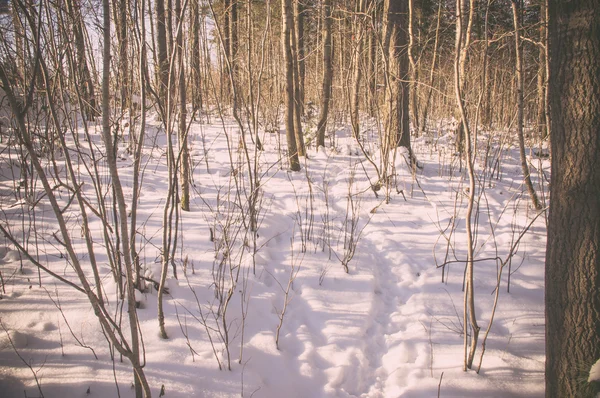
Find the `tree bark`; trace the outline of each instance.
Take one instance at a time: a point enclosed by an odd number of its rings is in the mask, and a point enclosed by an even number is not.
[[[288,152],[288,158],[291,171],[300,171],[300,166],[296,141],[296,136],[294,120],[295,105],[294,84],[294,64],[292,56],[291,36],[291,29],[293,29],[292,0],[282,0],[282,31],[281,35],[282,51],[284,55],[285,69],[285,90],[286,88],[285,97],[285,115],[286,137]]]
[[[300,75],[298,49],[298,39],[296,35],[296,30],[293,23],[294,16],[292,16],[292,25],[290,28],[290,42],[292,58],[292,63],[293,75],[292,79],[293,85],[294,107],[294,117],[296,146],[299,156],[305,156],[306,152],[304,142],[301,120],[303,109],[300,82]],[[293,0],[295,5],[299,0]]]
[[[351,107],[350,111],[351,117],[351,122],[354,139],[360,139],[359,110],[359,99],[362,74],[362,70],[361,59],[363,55],[364,39],[364,26],[365,20],[364,16],[365,12],[365,0],[357,0],[357,7],[355,11],[354,22],[353,42],[354,42],[354,71],[351,99]]]
[[[329,106],[331,95],[333,72],[331,33],[332,26],[331,11],[331,0],[324,0],[322,6],[322,20],[323,52],[323,72],[321,109],[317,129],[317,148],[320,146],[325,146],[325,135],[329,110]]]
[[[167,43],[167,28],[166,21],[165,0],[156,0],[156,16],[158,59],[158,82],[159,88],[158,93],[163,106],[163,113],[167,104],[167,92],[169,77],[169,65]],[[165,117],[163,114],[161,117]]]
[[[599,382],[587,383],[589,369],[600,357],[600,247],[600,17],[598,0],[583,0],[566,2],[553,0],[549,4],[551,77],[550,95],[551,117],[552,173],[550,206],[547,241],[545,299],[546,311],[546,397],[595,397],[600,390]]]
[[[405,30],[407,10],[407,0],[386,0],[384,4],[386,21],[385,25],[386,29],[384,44],[384,50],[387,50],[389,55],[388,59],[389,67],[388,74],[389,83],[386,92],[386,102],[390,114],[386,119],[388,123],[386,131],[395,146],[406,148],[411,154],[409,122],[409,97],[407,39],[407,35]]]

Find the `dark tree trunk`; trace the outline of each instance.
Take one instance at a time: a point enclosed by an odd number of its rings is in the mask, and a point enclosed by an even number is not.
[[[323,34],[323,73],[322,94],[321,111],[317,128],[317,147],[321,146],[325,147],[325,134],[329,110],[329,106],[331,95],[333,71],[332,55],[331,30],[332,21],[331,16],[331,0],[324,0],[323,3],[322,18]]]
[[[158,74],[159,96],[164,108],[167,103],[167,91],[169,76],[169,64],[167,51],[167,36],[166,13],[164,0],[156,0],[156,17],[158,57],[158,65],[159,63]]]
[[[286,89],[285,102],[285,116],[286,136],[288,151],[288,157],[291,171],[300,171],[300,166],[296,141],[296,136],[294,120],[295,105],[294,84],[294,65],[291,41],[292,37],[293,21],[292,7],[291,0],[282,0],[282,31],[281,35],[282,47],[282,52],[284,53],[285,71],[285,85]]]
[[[407,21],[407,4],[406,0],[386,0],[385,5],[387,11],[384,11],[386,19],[386,37],[384,46],[389,52],[389,90],[387,90],[387,98],[386,103],[391,103],[391,110],[392,114],[387,119],[389,122],[389,127],[386,131],[397,146],[406,148],[410,151],[409,108],[409,90],[408,55],[406,50],[408,43],[407,34],[405,28]],[[389,37],[389,48],[385,47]]]
[[[598,382],[591,384],[587,382],[589,369],[600,357],[600,117],[600,0],[565,1],[553,0],[549,2],[550,19],[551,71],[550,87],[552,164],[552,181],[547,243],[546,270],[546,397],[594,397],[600,390]]]
[[[301,121],[301,117],[303,112],[303,108],[300,84],[300,75],[298,49],[298,39],[296,35],[296,28],[293,26],[290,27],[290,40],[292,59],[293,63],[292,67],[293,71],[292,79],[293,83],[294,109],[294,117],[296,145],[299,156],[305,156],[306,152],[304,143],[303,132]],[[298,9],[295,5],[294,8],[297,12]],[[294,0],[294,3],[297,4],[298,0]],[[294,16],[292,16],[292,23],[294,20]]]
[[[359,99],[362,76],[362,68],[361,59],[363,55],[364,40],[365,6],[365,0],[357,0],[354,21],[353,37],[354,53],[353,77],[350,109],[352,130],[355,139],[360,139],[359,108]]]

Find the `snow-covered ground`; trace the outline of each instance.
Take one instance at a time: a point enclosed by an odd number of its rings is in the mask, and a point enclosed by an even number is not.
[[[233,122],[224,124],[193,124],[189,135],[194,166],[191,211],[182,213],[176,259],[178,280],[169,272],[165,306],[168,340],[159,338],[156,289],[140,294],[139,316],[145,352],[145,370],[154,396],[177,397],[434,397],[512,397],[536,397],[544,394],[544,263],[546,231],[544,214],[536,219],[523,186],[518,152],[504,134],[481,135],[477,163],[480,186],[478,193],[475,277],[476,315],[481,331],[473,369],[463,372],[463,277],[466,254],[465,220],[468,186],[457,157],[452,153],[451,132],[438,127],[432,135],[412,140],[421,168],[414,179],[401,153],[396,156],[396,178],[391,184],[390,202],[385,204],[385,187],[376,194],[369,187],[378,177],[345,129],[338,129],[334,147],[317,152],[311,148],[300,172],[290,173],[278,161],[284,154],[284,132],[263,135],[266,151],[259,153],[261,203],[256,253],[241,220],[235,184],[247,188],[244,158],[240,155],[239,134]],[[0,239],[0,267],[5,287],[0,304],[0,393],[2,397],[40,397],[34,373],[45,397],[133,397],[131,365],[117,353],[112,361],[109,346],[85,296],[42,272],[40,288],[37,269],[4,238]],[[138,246],[147,277],[158,281],[160,273],[161,222],[168,178],[164,150],[164,133],[151,126],[146,140],[143,184],[138,213]],[[40,262],[65,278],[76,280],[53,235],[51,209],[42,198],[36,209],[39,236],[29,236],[28,248],[40,256]],[[15,198],[10,156],[5,141],[2,146],[1,207],[16,237],[28,236],[29,207]],[[97,250],[103,286],[114,314],[118,314],[115,285],[106,258]],[[119,171],[130,199],[133,159],[120,149]],[[507,260],[514,246],[514,255],[501,270],[498,303],[482,357],[482,342],[490,324],[500,263]],[[548,161],[532,157],[534,183],[539,188],[541,166],[549,174]],[[214,290],[220,282],[224,293],[232,287],[232,298],[225,311]],[[76,214],[68,215],[72,232],[81,226]],[[99,220],[91,220],[92,232],[101,240]],[[79,241],[79,254],[85,263],[86,247]],[[369,140],[365,148],[375,154],[377,149]],[[224,323],[228,331],[228,351],[224,342]],[[118,318],[126,325],[126,307]],[[341,263],[350,256],[347,274]],[[281,321],[278,348],[275,333]],[[82,189],[91,196],[89,185]]]

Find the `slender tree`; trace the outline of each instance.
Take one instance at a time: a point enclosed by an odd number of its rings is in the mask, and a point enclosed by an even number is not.
[[[190,211],[190,191],[189,187],[190,163],[190,158],[188,146],[187,131],[187,103],[186,82],[183,37],[183,30],[181,26],[183,24],[181,0],[176,0],[175,7],[178,27],[176,37],[178,73],[179,112],[178,128],[180,173],[181,195],[180,199],[181,209],[185,211]]]
[[[163,105],[163,108],[167,103],[167,89],[169,85],[169,64],[167,44],[167,28],[166,19],[165,0],[156,0],[156,20],[157,40],[158,66],[158,88],[159,86],[158,94]]]
[[[589,369],[600,357],[600,258],[600,12],[600,0],[559,1],[551,0],[549,4],[551,73],[550,88],[552,162],[551,160],[552,184],[547,239],[545,298],[546,312],[546,397],[595,397],[600,391],[598,383],[587,383]]]
[[[352,88],[350,108],[351,122],[354,138],[359,139],[360,137],[359,114],[359,99],[362,76],[362,66],[361,59],[363,55],[364,41],[365,5],[365,0],[357,0],[354,18],[354,23],[353,42],[354,50],[353,54],[354,64]]]
[[[66,3],[68,12],[70,16],[73,25],[73,36],[75,44],[75,48],[77,59],[77,65],[81,92],[85,103],[82,113],[89,119],[93,119],[99,115],[95,93],[95,89],[94,84],[88,63],[85,39],[85,25],[81,13],[81,6],[77,0],[67,0]]]
[[[300,166],[297,145],[297,137],[294,120],[295,106],[294,73],[294,65],[291,39],[292,41],[293,17],[292,0],[282,0],[282,26],[281,39],[285,65],[285,86],[286,90],[285,97],[285,116],[286,136],[288,151],[288,157],[291,171],[300,171]]]
[[[331,7],[331,0],[324,0],[322,4],[322,10],[323,62],[323,75],[321,95],[321,108],[317,128],[317,147],[321,146],[325,147],[325,135],[329,111],[329,107],[331,96],[333,72],[332,53],[332,43],[331,32],[332,28]]]
[[[202,87],[203,85],[201,73],[201,65],[200,30],[201,26],[200,15],[200,4],[199,0],[190,0],[190,18],[191,52],[191,70],[192,86],[191,99],[193,112],[202,109]]]
[[[536,210],[540,210],[542,207],[532,183],[531,179],[525,151],[524,134],[523,130],[524,124],[524,98],[523,67],[521,39],[520,14],[520,9],[519,0],[512,0],[513,21],[515,45],[515,70],[517,90],[516,89],[517,101],[517,131],[522,172],[524,177],[524,182],[530,196],[533,205]]]

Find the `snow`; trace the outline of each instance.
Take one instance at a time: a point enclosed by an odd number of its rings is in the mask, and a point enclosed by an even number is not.
[[[600,381],[600,358],[591,368],[589,372],[588,383],[590,383],[594,381]]]
[[[466,179],[444,131],[413,140],[413,149],[421,166],[414,177],[400,151],[395,160],[397,176],[391,187],[389,203],[385,203],[385,186],[375,195],[370,186],[378,179],[373,168],[345,130],[337,129],[336,147],[317,151],[311,147],[299,173],[290,173],[277,161],[284,156],[277,145],[286,141],[282,132],[262,135],[265,152],[259,152],[261,204],[256,254],[242,240],[250,238],[240,218],[234,176],[246,186],[245,162],[238,151],[239,133],[232,121],[224,126],[193,123],[189,135],[193,165],[192,211],[181,213],[181,233],[176,259],[179,280],[168,270],[168,292],[164,298],[168,339],[159,338],[156,291],[150,284],[147,292],[135,291],[145,352],[145,369],[154,397],[164,384],[165,397],[433,397],[440,391],[442,397],[535,397],[544,395],[544,265],[546,230],[544,215],[536,219],[522,185],[517,148],[505,145],[493,151],[500,160],[497,176],[482,166],[495,164],[480,157],[476,167],[485,182],[478,190],[479,199],[475,273],[476,315],[482,331],[472,371],[463,372],[462,292],[465,246]],[[133,397],[131,368],[117,353],[113,358],[87,297],[38,270],[5,239],[0,242],[0,267],[6,288],[0,301],[0,391],[8,397],[38,394],[33,372],[46,396],[84,397],[123,397]],[[144,175],[138,214],[138,245],[146,278],[160,279],[161,218],[168,178],[163,147],[165,137],[157,126],[150,126],[143,155]],[[40,239],[29,238],[28,248],[38,247],[41,263],[73,281],[74,273],[50,235],[56,230],[51,211],[41,200]],[[240,275],[227,311],[231,370],[227,370],[227,351],[216,318],[220,310],[215,294],[214,270],[221,263]],[[1,192],[12,199],[0,203],[15,236],[21,237],[21,220],[30,216],[28,205],[15,205],[10,174],[6,169],[9,153],[2,150]],[[512,246],[531,222],[509,263],[501,271],[498,303],[482,360],[481,340],[491,317],[499,267],[496,257],[506,261]],[[118,314],[117,291],[106,257],[97,249],[103,286],[113,312]],[[121,148],[120,172],[127,196],[131,198],[132,158]],[[356,227],[354,254],[344,242],[353,223]],[[100,242],[100,222],[93,217],[90,228]],[[590,380],[600,379],[600,364],[590,369]],[[76,247],[84,263],[88,255],[81,240]],[[548,160],[531,160],[548,174]],[[70,219],[72,231],[80,227],[74,213]],[[279,350],[275,342],[276,329],[281,320]],[[347,274],[341,260],[350,256]],[[126,306],[121,318],[126,331]]]

